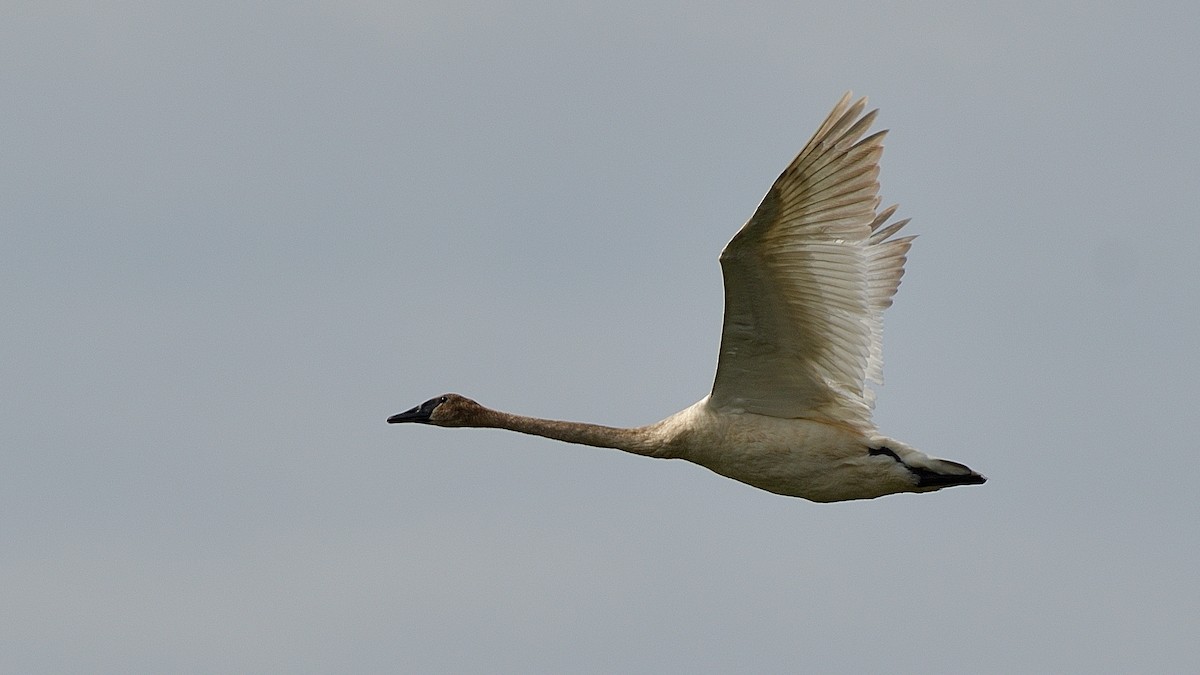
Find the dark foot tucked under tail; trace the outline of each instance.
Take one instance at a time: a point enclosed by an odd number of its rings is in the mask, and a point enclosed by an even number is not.
[[[890,457],[901,464],[917,478],[917,487],[924,488],[941,488],[950,486],[983,484],[987,481],[986,477],[972,470],[963,464],[946,460],[932,459],[944,471],[939,471],[922,467],[916,467],[905,463],[897,453],[891,449],[886,447],[867,449],[870,455],[885,455]]]
[[[906,467],[918,478],[918,487],[934,487],[938,488],[952,486],[982,484],[986,482],[986,477],[968,469],[969,474],[944,474],[920,468]]]

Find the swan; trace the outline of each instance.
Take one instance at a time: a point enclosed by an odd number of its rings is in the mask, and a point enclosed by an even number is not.
[[[882,383],[881,318],[898,288],[913,236],[895,237],[909,220],[890,221],[897,206],[879,210],[878,167],[885,130],[866,135],[878,111],[864,113],[865,97],[853,102],[847,91],[803,149],[775,181],[750,219],[741,227],[720,255],[724,284],[724,318],[715,380],[710,394],[684,410],[648,426],[625,428],[529,417],[493,410],[459,394],[444,394],[388,418],[388,423],[421,423],[445,427],[500,428],[572,443],[614,449],[650,457],[683,459],[764,491],[820,502],[868,499],[896,493],[934,491],[951,486],[985,483],[986,478],[961,463],[930,457],[905,443],[879,434],[871,419],[874,395],[867,382]]]

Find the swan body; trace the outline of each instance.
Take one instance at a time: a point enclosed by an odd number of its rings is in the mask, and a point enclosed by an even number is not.
[[[717,372],[712,392],[694,405],[645,427],[623,428],[529,417],[493,410],[458,394],[444,394],[388,419],[389,423],[415,422],[448,427],[501,428],[578,444],[619,449],[644,456],[685,459],[740,482],[771,492],[821,502],[866,499],[901,492],[929,492],[949,486],[984,483],[986,478],[960,463],[933,458],[901,442],[878,434],[871,418],[873,394],[866,381],[882,381],[881,316],[897,290],[912,237],[893,237],[908,221],[889,222],[897,207],[879,210],[877,175],[884,131],[864,137],[877,112],[863,113],[865,98],[852,103],[847,92],[802,151],[775,182],[750,220],[741,228],[720,255],[725,285],[725,313]]]

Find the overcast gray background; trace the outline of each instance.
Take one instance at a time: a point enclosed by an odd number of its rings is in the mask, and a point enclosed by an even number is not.
[[[0,382],[0,670],[8,672],[978,672],[1196,672],[1200,670],[1196,405],[1200,157],[1197,74],[1200,7],[1193,2],[1055,3],[393,3],[365,1],[167,4],[8,1],[0,12]],[[846,88],[869,96],[889,134],[881,178],[885,201],[898,201],[919,237],[885,331],[886,378],[876,412],[881,431],[988,474],[988,485],[827,506],[771,495],[694,467],[495,431],[387,426],[385,417],[449,390],[513,412],[620,425],[647,424],[699,400],[711,386],[722,311],[718,252]]]

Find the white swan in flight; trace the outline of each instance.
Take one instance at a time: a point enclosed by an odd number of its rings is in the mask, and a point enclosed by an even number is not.
[[[737,232],[720,256],[724,279],[725,309],[717,372],[710,396],[657,423],[631,429],[527,417],[490,409],[458,394],[445,394],[387,419],[389,423],[417,422],[446,427],[501,428],[579,444],[618,449],[641,455],[689,460],[722,475],[770,492],[822,502],[873,498],[899,492],[928,492],[955,485],[982,484],[986,478],[962,464],[930,457],[902,442],[878,434],[871,418],[873,395],[866,381],[881,382],[881,319],[898,287],[912,237],[894,237],[908,220],[887,223],[897,207],[878,210],[878,168],[884,131],[865,136],[878,111],[863,114],[866,98],[853,102],[847,92],[808,143],[774,183],[749,221]]]

